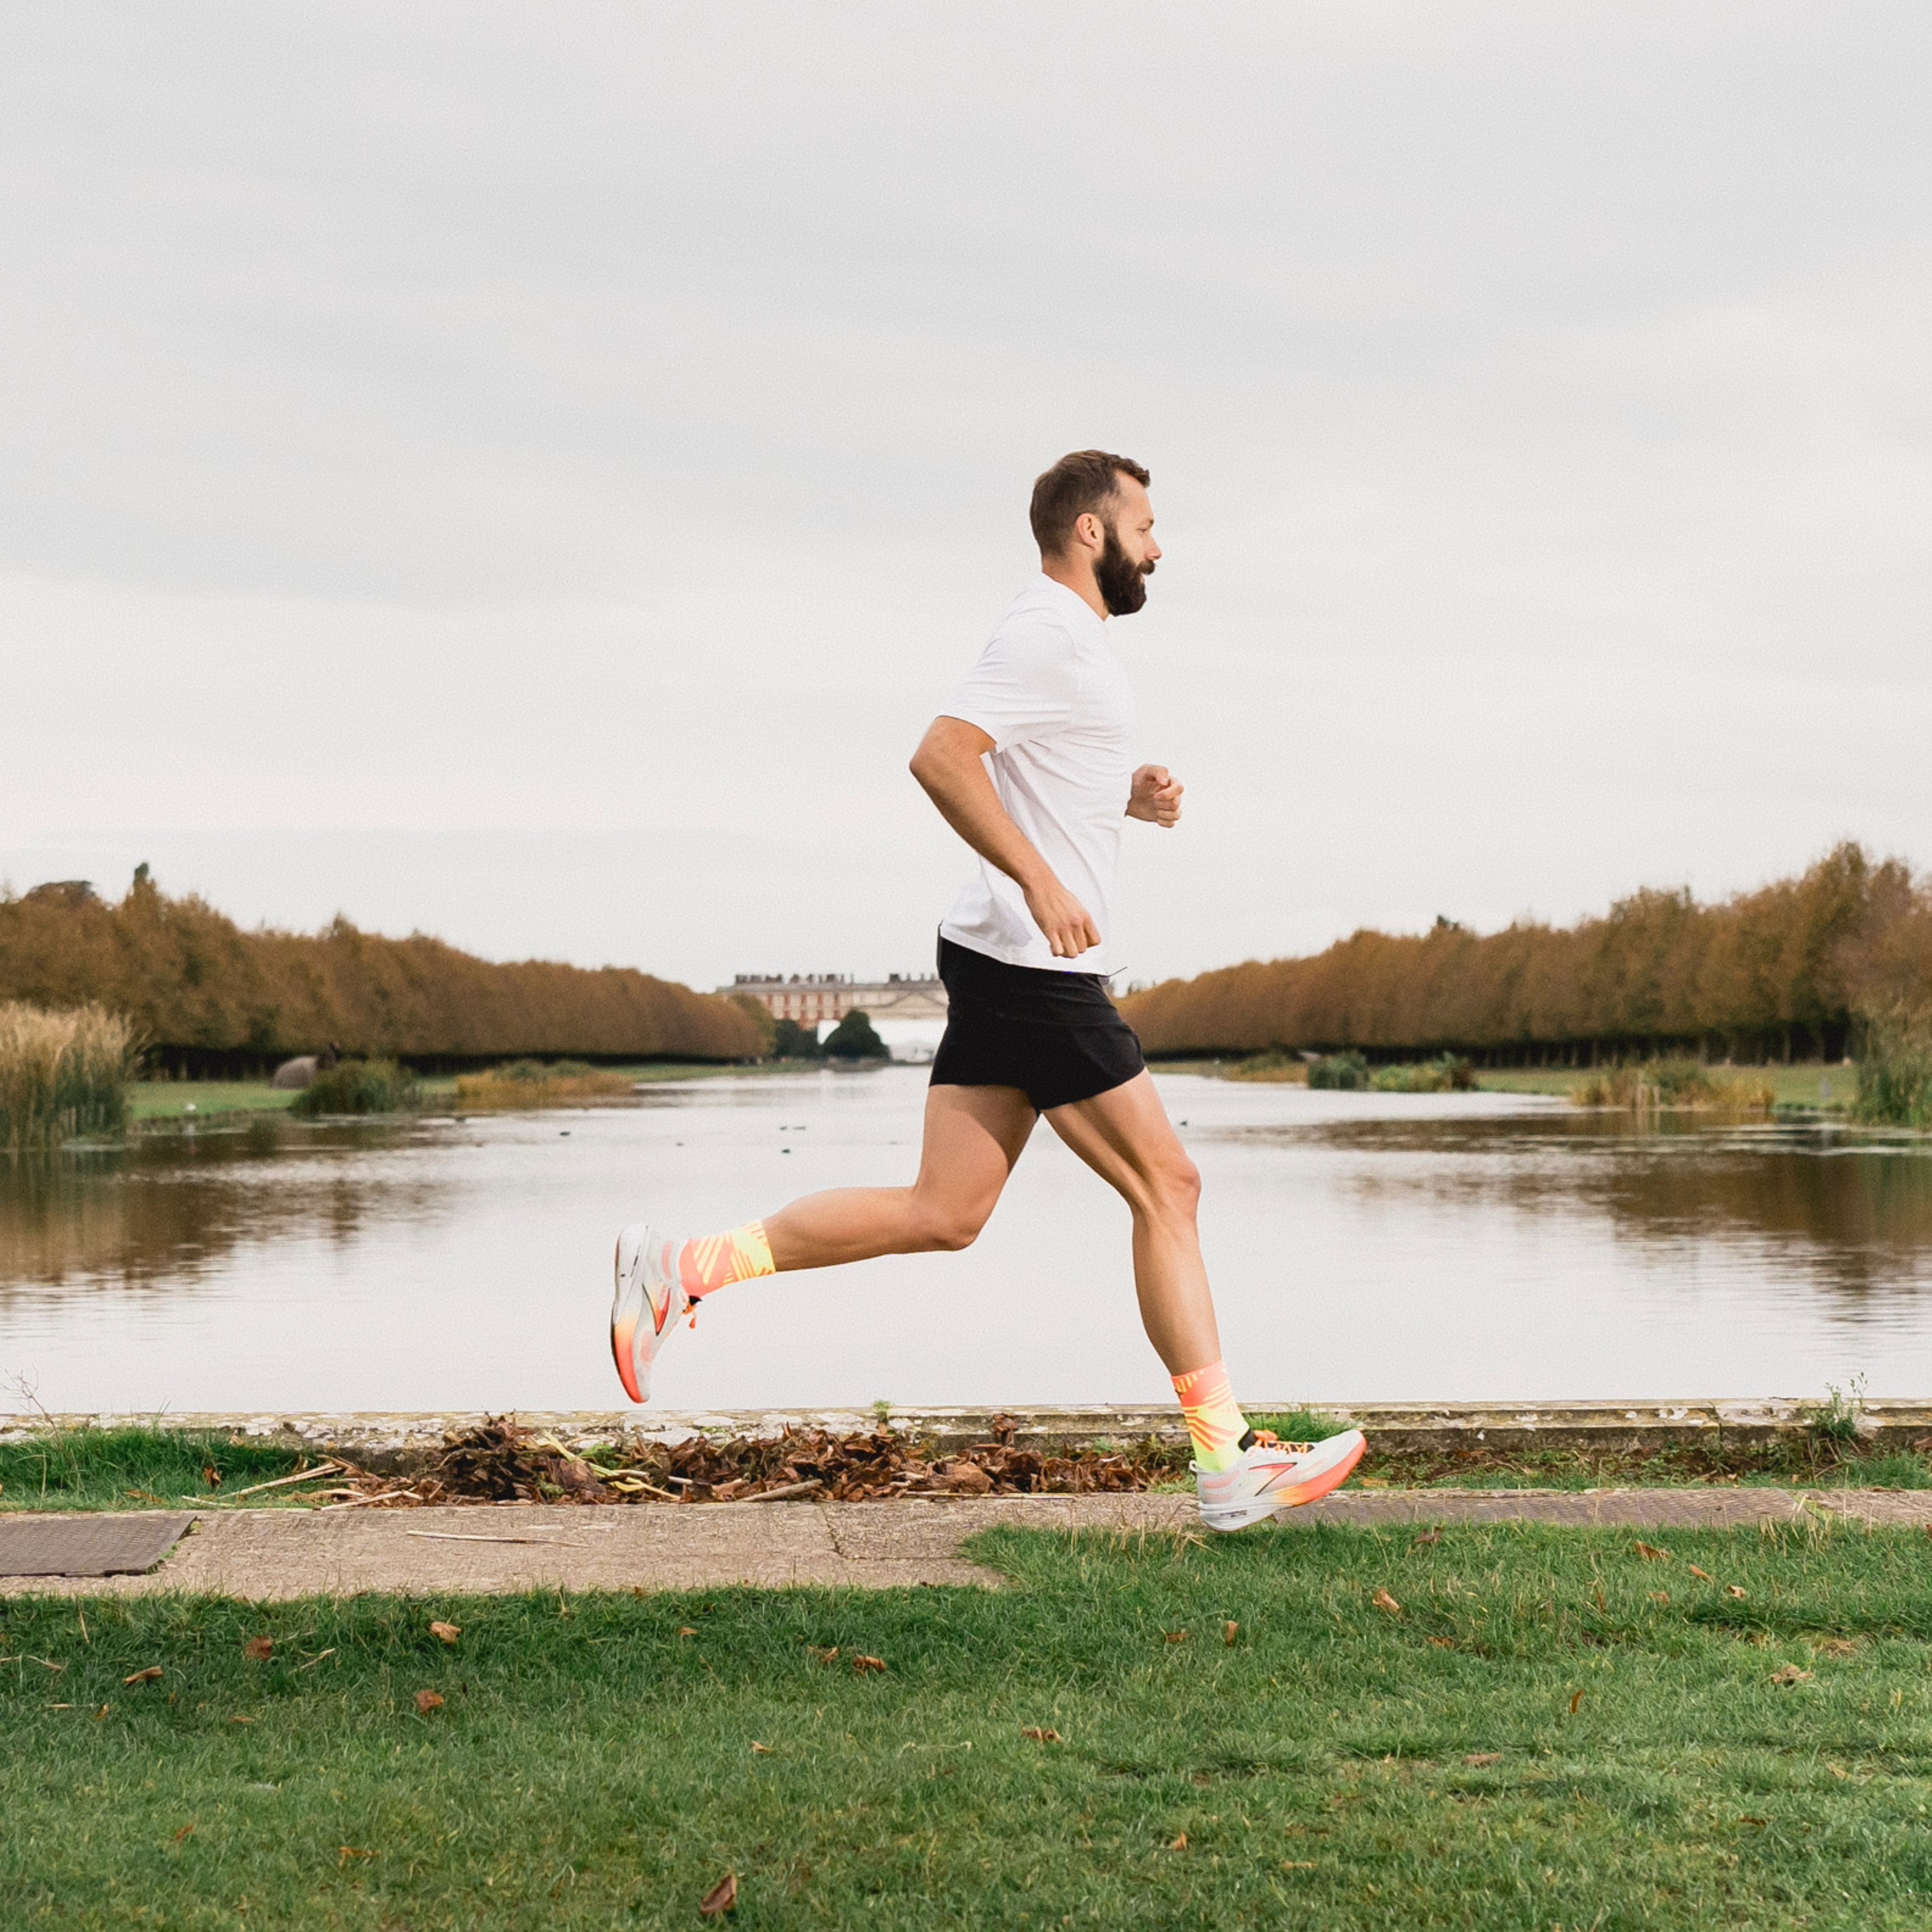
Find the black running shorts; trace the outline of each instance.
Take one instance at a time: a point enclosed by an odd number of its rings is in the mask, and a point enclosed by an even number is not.
[[[938,968],[949,996],[948,1023],[933,1063],[930,1083],[935,1085],[1004,1086],[1023,1089],[1036,1110],[1042,1112],[1088,1099],[1122,1084],[1145,1069],[1138,1039],[1113,1005],[1104,976],[1014,966],[940,938]]]

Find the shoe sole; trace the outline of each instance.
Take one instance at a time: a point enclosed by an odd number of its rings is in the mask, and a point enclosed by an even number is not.
[[[649,1317],[649,1300],[640,1288],[628,1294],[622,1267],[622,1238],[620,1234],[614,1253],[614,1295],[610,1328],[612,1354],[617,1374],[628,1396],[634,1403],[643,1405],[648,1402],[648,1390],[641,1391],[635,1378],[634,1345],[639,1322]]]
[[[1318,1500],[1340,1486],[1360,1461],[1366,1449],[1366,1440],[1359,1438],[1346,1458],[1305,1483],[1286,1490],[1278,1490],[1211,1515],[1204,1510],[1201,1515],[1204,1526],[1222,1533],[1233,1533],[1269,1520],[1282,1520],[1290,1511]]]

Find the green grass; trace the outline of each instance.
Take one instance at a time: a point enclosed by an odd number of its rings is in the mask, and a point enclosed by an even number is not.
[[[286,1449],[223,1435],[130,1426],[40,1434],[25,1442],[0,1442],[0,1514],[9,1510],[128,1510],[164,1505],[178,1508],[185,1497],[204,1504],[218,1501],[222,1494],[288,1473],[297,1468],[297,1455]],[[212,1468],[221,1476],[220,1485],[210,1485],[204,1473]]]
[[[1816,1527],[1778,1534],[1660,1537],[1670,1561],[1642,1561],[1628,1535],[1496,1527],[1451,1530],[1420,1547],[1412,1532],[1289,1529],[1214,1542],[992,1532],[976,1550],[1015,1578],[1015,1589],[308,1602],[17,1600],[0,1608],[7,1750],[0,1755],[0,1875],[9,1926],[402,1928],[685,1927],[725,1870],[740,1877],[739,1928],[1000,1927],[1410,1928],[1919,1928],[1932,1919],[1932,1593],[1922,1537]],[[453,1648],[430,1634],[431,1617],[462,1627]],[[884,1659],[884,1673],[854,1675],[854,1654]]]

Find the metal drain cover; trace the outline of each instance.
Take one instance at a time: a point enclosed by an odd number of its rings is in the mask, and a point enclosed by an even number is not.
[[[142,1573],[154,1567],[186,1532],[195,1519],[188,1513],[157,1512],[124,1514],[0,1515],[0,1577],[49,1576],[94,1576]]]

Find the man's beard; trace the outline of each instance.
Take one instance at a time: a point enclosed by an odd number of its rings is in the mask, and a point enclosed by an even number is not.
[[[1145,578],[1156,568],[1153,562],[1136,562],[1127,555],[1112,524],[1106,525],[1102,554],[1094,566],[1096,584],[1108,614],[1114,616],[1133,614],[1144,606],[1147,596]]]

